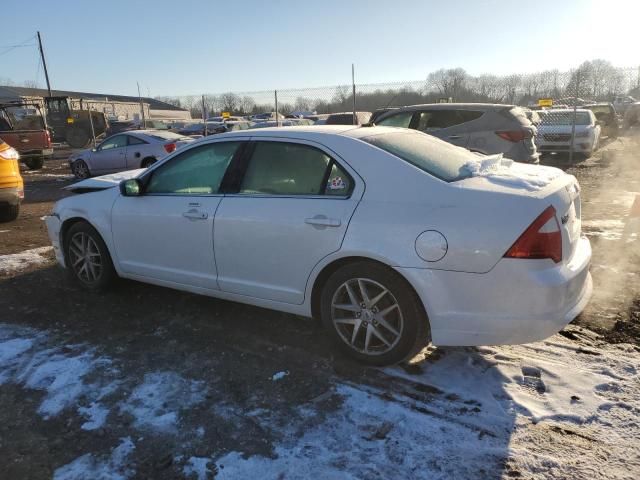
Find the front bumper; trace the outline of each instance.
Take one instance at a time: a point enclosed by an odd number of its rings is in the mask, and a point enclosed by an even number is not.
[[[0,188],[0,205],[7,205],[14,206],[19,204],[24,196],[24,190],[20,188],[16,187],[11,187],[7,188]]]
[[[56,215],[49,215],[45,217],[45,225],[46,223],[49,238],[53,247],[56,259],[61,266],[65,267],[64,255],[60,239],[60,232],[62,224],[60,218]]]
[[[571,142],[554,142],[539,140],[536,144],[537,150],[540,152],[569,152],[571,149]],[[588,152],[592,150],[593,142],[587,138],[576,138],[573,144],[573,152]]]
[[[569,262],[556,265],[550,260],[501,259],[489,273],[479,274],[409,268],[397,268],[413,285],[424,303],[430,321],[432,340],[435,345],[469,346],[528,343],[541,340],[556,333],[569,323],[584,309],[592,294],[592,283],[589,267],[591,256],[591,249],[588,239],[581,238]]]

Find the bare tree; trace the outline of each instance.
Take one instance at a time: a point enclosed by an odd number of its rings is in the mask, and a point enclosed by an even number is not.
[[[435,86],[438,91],[442,96],[455,98],[454,100],[458,98],[466,86],[467,81],[469,77],[466,71],[461,68],[455,68],[453,69],[441,69],[429,74],[427,78],[427,89],[431,86]]]

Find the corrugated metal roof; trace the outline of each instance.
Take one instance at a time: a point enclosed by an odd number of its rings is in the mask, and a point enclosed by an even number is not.
[[[105,101],[105,98],[111,101],[126,102],[132,102],[137,103],[140,99],[136,96],[129,96],[82,92],[57,90],[52,90],[52,96],[67,96],[72,98],[102,101]],[[49,92],[45,89],[15,86],[0,86],[0,98],[9,98],[16,99],[20,97],[47,97]],[[149,104],[149,108],[153,110],[168,110],[185,111],[187,110],[156,99],[147,97],[142,97],[143,102]]]

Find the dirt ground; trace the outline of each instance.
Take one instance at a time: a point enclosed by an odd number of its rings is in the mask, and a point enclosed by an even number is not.
[[[625,438],[640,438],[638,427],[626,415],[638,418],[637,382],[640,363],[634,355],[640,352],[640,257],[635,239],[625,231],[629,209],[640,189],[640,146],[628,137],[609,142],[591,159],[569,166],[565,158],[548,157],[542,162],[559,166],[578,177],[581,187],[583,230],[593,244],[594,299],[584,313],[565,331],[537,347],[509,347],[502,349],[442,349],[429,347],[412,364],[390,369],[363,368],[337,354],[313,320],[124,280],[106,294],[85,293],[69,282],[52,260],[51,252],[40,253],[45,259],[14,272],[0,272],[0,479],[148,478],[494,478],[639,478],[639,453],[626,451]],[[0,255],[17,254],[49,244],[42,218],[73,180],[63,155],[36,172],[24,172],[26,196],[18,221],[0,224]],[[596,379],[589,391],[548,373],[567,360]],[[614,409],[631,431],[616,430],[616,447],[608,443],[606,425],[618,424],[610,419],[593,423],[590,407],[606,416]],[[602,380],[602,368],[591,363],[610,359],[611,379]],[[568,389],[577,389],[556,409],[553,396]],[[587,397],[615,403],[617,408],[583,400]],[[469,372],[450,385],[438,378],[456,378],[465,368]],[[593,460],[576,463],[576,451]],[[485,397],[472,389],[488,389]],[[602,385],[616,385],[604,393]]]

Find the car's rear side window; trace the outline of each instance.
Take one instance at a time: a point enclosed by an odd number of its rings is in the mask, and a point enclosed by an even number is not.
[[[317,195],[348,196],[353,188],[353,182],[350,176],[326,153],[316,148],[307,145],[285,142],[272,142],[258,141],[249,161],[239,190],[239,194],[257,194],[295,196],[313,196]]]
[[[470,172],[463,168],[466,163],[479,160],[477,156],[471,152],[463,148],[455,146],[431,136],[408,130],[370,136],[361,139],[366,142],[390,153],[426,172],[442,180],[449,182],[455,181],[469,176]]]

